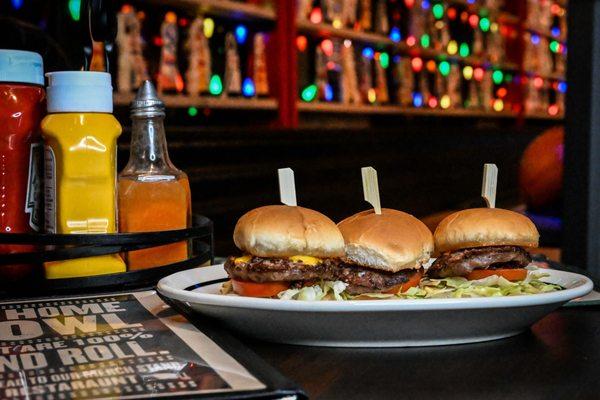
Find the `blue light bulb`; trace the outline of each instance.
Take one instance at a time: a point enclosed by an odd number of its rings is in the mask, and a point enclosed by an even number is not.
[[[426,10],[430,8],[430,4],[429,0],[423,0],[421,6],[423,7],[421,8]]]
[[[551,28],[551,33],[553,37],[559,37],[561,33],[561,31],[559,27],[557,26],[555,26]]]
[[[413,92],[413,105],[416,107],[421,107],[423,104],[423,97],[421,93],[419,92]]]
[[[326,83],[324,92],[325,100],[329,102],[333,100],[333,90],[330,84],[327,84]]]
[[[557,88],[560,93],[565,93],[567,89],[567,83],[563,81],[562,81],[558,83],[558,87]]]
[[[362,56],[366,58],[371,59],[374,57],[374,51],[373,49],[369,47],[365,47],[362,51]]]
[[[243,25],[238,25],[235,29],[235,35],[236,39],[239,44],[244,44],[246,40],[248,35],[248,31],[246,27]]]
[[[540,43],[540,39],[539,35],[535,34],[533,35],[531,35],[531,41],[534,45],[538,45]]]
[[[401,41],[401,33],[398,27],[393,27],[390,32],[390,34],[389,36],[392,41],[397,42]]]
[[[23,6],[24,0],[11,0],[12,5],[14,9],[18,10],[19,9]]]
[[[250,78],[245,78],[242,85],[242,92],[245,97],[253,97],[255,94],[255,86],[253,80]]]

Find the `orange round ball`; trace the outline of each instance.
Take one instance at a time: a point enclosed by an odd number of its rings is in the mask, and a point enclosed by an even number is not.
[[[520,167],[520,187],[526,202],[531,208],[540,208],[553,205],[559,200],[561,192],[563,180],[564,132],[563,127],[553,127],[544,132],[531,142],[526,149],[522,157]]]

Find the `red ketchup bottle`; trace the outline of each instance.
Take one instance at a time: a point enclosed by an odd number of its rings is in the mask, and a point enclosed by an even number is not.
[[[43,175],[41,174],[43,161],[43,146],[41,140],[40,123],[45,107],[45,99],[43,71],[43,62],[40,55],[32,52],[12,50],[0,50],[0,233],[29,233],[43,230]],[[0,265],[0,282],[3,284],[32,277],[36,270],[36,266],[27,264]],[[0,245],[0,255],[34,250],[33,246],[19,245]]]

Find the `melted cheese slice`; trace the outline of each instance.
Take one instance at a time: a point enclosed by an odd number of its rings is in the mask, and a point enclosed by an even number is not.
[[[300,262],[307,265],[314,266],[321,263],[323,261],[319,258],[310,256],[300,255],[296,255],[288,258],[291,261],[296,262]],[[244,255],[234,259],[234,263],[237,264],[248,263],[254,257],[251,255]]]
[[[234,259],[234,263],[236,264],[245,263],[249,262],[252,258],[252,256],[250,255],[243,255],[245,256],[238,257]]]
[[[294,256],[288,257],[290,258],[288,259],[294,262],[301,262],[308,265],[314,266],[322,262],[322,260],[318,258],[310,256],[298,255]]]

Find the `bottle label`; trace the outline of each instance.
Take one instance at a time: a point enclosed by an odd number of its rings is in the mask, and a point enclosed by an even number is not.
[[[32,143],[30,149],[29,168],[28,175],[27,190],[25,206],[25,213],[29,214],[29,224],[32,229],[36,231],[40,231],[42,220],[42,207],[43,203],[42,180],[43,178],[41,170],[43,159],[43,143]]]
[[[55,156],[53,150],[50,146],[45,146],[45,155],[44,159],[45,171],[44,178],[45,188],[45,227],[47,233],[56,233],[56,173]]]

